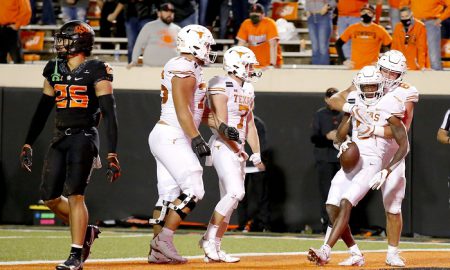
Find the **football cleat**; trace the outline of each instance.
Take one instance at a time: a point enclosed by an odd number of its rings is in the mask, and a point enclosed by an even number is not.
[[[82,257],[82,262],[85,262],[88,258],[90,254],[90,251],[92,247],[94,240],[98,237],[101,232],[99,228],[97,226],[93,225],[88,225],[87,228],[85,236],[85,240],[83,244],[82,254],[81,259]]]
[[[318,249],[310,248],[308,252],[308,253],[307,257],[309,261],[316,263],[316,265],[321,266],[322,266],[328,263],[330,259],[329,255],[321,248],[322,249]]]
[[[220,262],[220,260],[216,247],[216,243],[214,239],[207,240],[202,237],[199,241],[199,247],[202,248],[205,254],[205,258],[207,258],[203,260],[206,262]]]
[[[187,259],[179,255],[172,241],[172,238],[165,236],[160,233],[151,241],[151,249],[161,253],[168,258],[176,262],[172,262],[174,263],[186,263]]]
[[[345,260],[339,263],[340,266],[362,266],[365,264],[365,260],[363,255],[362,254],[360,255],[355,253],[351,253],[349,257]]]
[[[83,268],[83,262],[73,254],[70,254],[67,260],[64,262],[56,266],[55,270],[82,270]]]
[[[399,257],[399,252],[395,252],[397,253],[391,253],[393,254],[388,253],[386,259],[386,264],[390,266],[403,267],[405,266],[405,262],[406,260],[400,256]]]

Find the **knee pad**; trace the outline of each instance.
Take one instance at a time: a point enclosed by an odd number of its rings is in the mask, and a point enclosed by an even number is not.
[[[236,208],[239,201],[239,199],[233,194],[227,193],[218,203],[215,208],[215,212],[216,211],[221,215],[225,217],[229,212],[233,212],[231,211]]]
[[[183,193],[177,198],[182,201],[181,202],[179,205],[176,205],[172,203],[169,204],[168,207],[173,210],[183,219],[188,215],[181,210],[187,207],[192,211],[195,208],[197,200],[196,201],[195,195],[187,194]]]
[[[181,187],[183,193],[191,195],[195,200],[195,202],[202,199],[205,193],[203,184],[202,175],[202,171],[191,171],[184,179],[183,183]]]
[[[165,217],[167,213],[170,202],[162,200],[162,206],[157,206],[153,209],[161,211],[159,217],[149,219],[149,224],[153,225],[157,225],[164,226],[165,221]]]

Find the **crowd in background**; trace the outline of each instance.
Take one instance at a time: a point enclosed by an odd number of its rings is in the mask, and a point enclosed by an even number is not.
[[[104,37],[127,37],[128,61],[130,67],[136,64],[136,59],[148,49],[154,46],[173,52],[176,39],[175,25],[181,27],[190,24],[200,24],[217,31],[218,38],[236,39],[239,45],[246,45],[255,52],[261,67],[270,66],[278,68],[283,64],[279,31],[275,22],[269,15],[273,4],[281,1],[261,0],[222,0],[218,1],[198,0],[58,0],[58,2],[50,0],[5,0],[0,9],[0,38],[8,41],[0,47],[0,63],[6,63],[6,53],[10,54],[11,60],[15,63],[23,63],[19,28],[28,24],[40,24],[51,25],[72,20],[89,21],[87,14],[94,7],[100,15],[100,27],[99,36]],[[407,57],[409,70],[442,70],[441,55],[441,38],[447,38],[449,33],[450,1],[433,0],[429,1],[411,0],[299,0],[298,4],[303,7],[301,14],[306,18],[312,53],[311,65],[330,65],[330,41],[337,40],[335,45],[338,55],[338,63],[354,69],[375,62],[380,52],[386,51],[389,47],[402,51]],[[168,20],[161,20],[170,30],[163,28],[164,32],[157,33],[158,37],[142,42],[135,49],[135,43],[139,34],[147,23],[160,19],[161,12],[160,5],[170,2],[171,8],[163,11],[173,13]],[[389,23],[385,26],[379,26],[383,4],[389,5]],[[157,65],[167,60],[164,56],[170,56],[174,54],[168,51],[155,62],[148,61],[149,57],[144,57],[144,65]],[[142,38],[156,34],[146,28]],[[359,52],[369,50],[368,55]],[[101,46],[108,49],[109,43]],[[337,28],[337,38],[334,33]]]

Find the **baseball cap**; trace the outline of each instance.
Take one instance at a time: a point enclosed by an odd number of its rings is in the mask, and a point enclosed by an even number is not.
[[[331,87],[332,88],[328,88],[325,93],[326,98],[327,97],[330,97],[337,93],[339,91],[335,88]]]
[[[264,8],[261,4],[255,3],[250,6],[249,13],[260,13],[264,14],[265,13],[265,9]]]
[[[365,4],[365,5],[361,7],[360,11],[367,10],[372,11],[370,12],[375,13],[375,9],[373,5],[369,4]]]
[[[162,3],[159,7],[159,10],[162,11],[170,11],[174,12],[175,10],[174,6],[173,4],[169,2],[164,2],[166,3]]]

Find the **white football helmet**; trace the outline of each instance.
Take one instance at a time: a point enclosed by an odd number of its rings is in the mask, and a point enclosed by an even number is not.
[[[385,53],[378,59],[377,63],[377,67],[380,71],[382,70],[386,72],[398,74],[398,77],[394,79],[385,76],[385,87],[391,90],[400,84],[407,70],[407,66],[406,59],[402,52],[395,50],[390,50]]]
[[[261,72],[257,73],[254,70],[253,65],[257,65],[259,64],[254,53],[249,48],[242,46],[234,46],[226,51],[224,55],[223,62],[223,68],[226,72],[231,73],[240,78],[246,82],[250,82],[252,78],[261,76]]]
[[[384,94],[384,79],[380,71],[374,66],[365,66],[359,71],[353,80],[353,84],[355,85],[358,94],[361,99],[365,104],[369,106],[371,105],[375,105]]]
[[[188,53],[194,55],[198,59],[202,60],[206,64],[213,63],[217,56],[217,52],[211,52],[211,48],[210,46],[216,43],[210,31],[206,27],[199,25],[192,24],[184,27],[179,31],[177,38],[177,50],[181,53]]]

